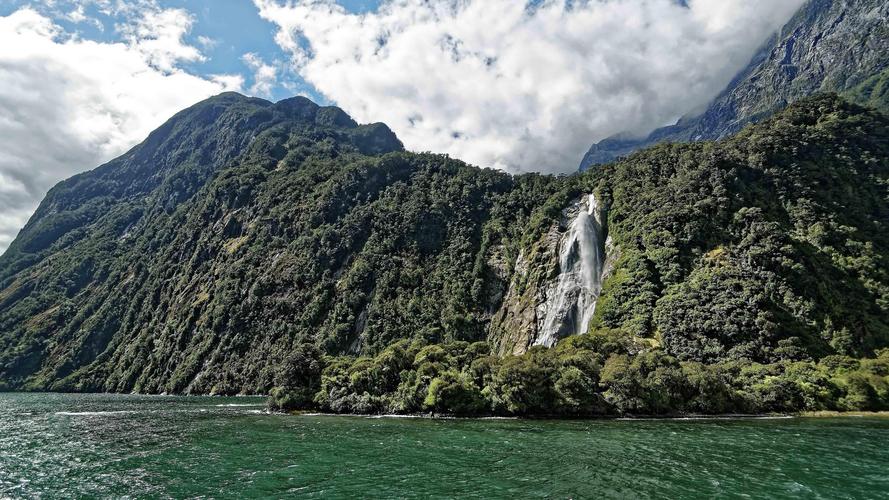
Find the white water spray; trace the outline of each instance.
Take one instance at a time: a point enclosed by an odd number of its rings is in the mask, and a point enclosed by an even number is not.
[[[556,284],[547,295],[544,320],[535,343],[536,345],[553,346],[558,339],[568,336],[586,333],[600,293],[604,259],[604,238],[598,203],[594,195],[590,194],[582,203],[579,213],[573,220],[561,241],[559,259],[560,273]]]

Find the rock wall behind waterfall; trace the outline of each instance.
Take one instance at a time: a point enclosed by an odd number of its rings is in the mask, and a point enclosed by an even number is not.
[[[534,344],[550,347],[563,337],[586,333],[601,289],[601,281],[604,262],[605,241],[603,217],[595,196],[591,194],[572,205],[572,212],[576,212],[560,241],[559,250],[559,274],[557,280],[547,287],[544,302],[538,305],[538,318],[542,320]]]
[[[560,220],[551,226],[542,238],[520,253],[515,264],[513,277],[501,307],[492,320],[490,336],[500,354],[521,354],[534,345],[552,346],[561,338],[587,332],[602,284],[613,268],[613,261],[607,253],[616,251],[607,235],[607,209],[598,204],[594,195],[585,195],[574,200],[562,213]]]

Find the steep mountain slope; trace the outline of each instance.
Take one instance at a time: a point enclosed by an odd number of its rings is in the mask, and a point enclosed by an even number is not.
[[[856,86],[844,92],[843,96],[853,102],[889,113],[889,68],[887,68]]]
[[[684,118],[675,125],[658,129],[642,139],[620,135],[606,139],[592,146],[581,161],[581,171],[595,164],[603,164],[647,146],[664,142],[682,142],[717,139],[730,136],[749,123],[759,121],[799,99],[817,92],[848,92],[847,98],[865,105],[886,106],[885,89],[877,87],[878,96],[872,96],[877,81],[885,81],[885,71],[889,70],[889,4],[880,0],[810,0],[758,53],[748,65],[700,116]]]
[[[657,346],[680,359],[708,362],[745,359],[767,362],[788,358],[818,357],[834,353],[862,356],[889,343],[889,171],[889,118],[846,103],[831,94],[808,99],[722,143],[662,144],[586,174],[602,204],[606,263],[590,329],[615,329]],[[559,272],[552,237],[539,240],[521,266],[508,292],[509,300],[495,320],[500,322],[499,336],[493,336],[501,352],[522,352],[540,340],[542,323],[538,304],[545,303],[552,288],[552,275]],[[561,222],[567,228],[570,216]]]
[[[407,153],[383,124],[358,126],[339,109],[319,107],[299,97],[276,104],[226,93],[180,113],[125,156],[55,187],[0,262],[0,384],[5,388],[208,393],[267,392],[306,342],[323,354],[395,356],[387,346],[406,338],[423,343],[478,341],[472,355],[522,353],[585,333],[617,339],[634,354],[657,351],[682,360],[707,362],[817,359],[836,353],[861,357],[889,344],[889,240],[889,118],[828,95],[810,98],[725,142],[661,146],[600,169],[571,177],[511,176],[435,155]],[[361,377],[399,382],[393,366],[376,367],[360,356]]]
[[[533,175],[516,180],[505,174],[473,168],[441,156],[401,153],[402,146],[385,125],[358,126],[338,108],[321,108],[301,97],[272,103],[226,93],[181,112],[126,155],[91,172],[74,177],[53,189],[0,263],[0,380],[13,387],[156,392],[261,392],[268,388],[271,370],[295,341],[313,338],[332,352],[356,352],[378,348],[397,338],[418,335],[433,341],[483,337],[488,311],[496,305],[501,270],[485,261],[545,197],[552,180]]]

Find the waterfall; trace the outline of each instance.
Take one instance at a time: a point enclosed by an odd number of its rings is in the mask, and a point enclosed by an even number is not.
[[[597,200],[591,193],[587,198],[581,201],[579,211],[570,224],[568,230],[561,240],[559,252],[559,263],[560,273],[554,286],[549,288],[543,309],[545,314],[535,345],[553,346],[558,339],[568,336],[586,333],[595,310],[596,302],[601,291],[601,282],[605,257],[602,222]]]

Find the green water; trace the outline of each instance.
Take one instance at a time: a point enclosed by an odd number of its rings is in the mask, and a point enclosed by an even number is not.
[[[441,420],[421,419],[270,415],[262,413],[262,398],[203,398],[38,394],[0,394],[0,497],[248,497],[300,495],[313,497],[592,497],[637,498],[724,497],[889,498],[889,419],[825,419],[613,421]]]

